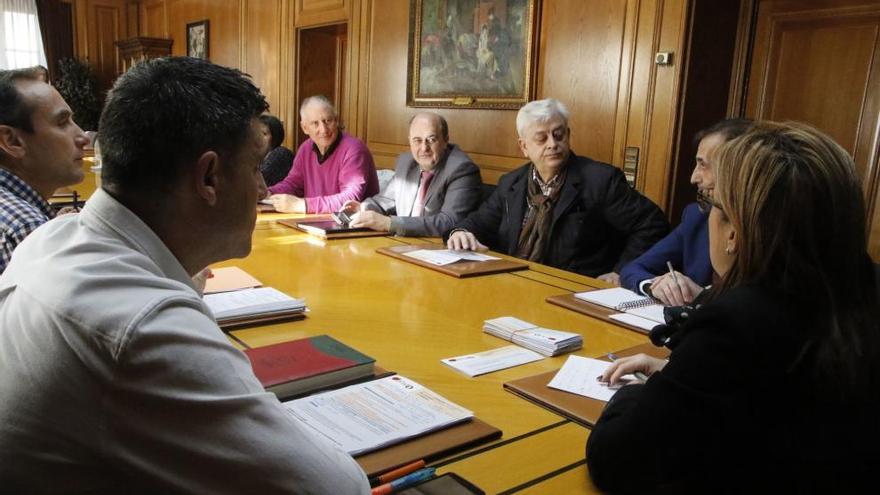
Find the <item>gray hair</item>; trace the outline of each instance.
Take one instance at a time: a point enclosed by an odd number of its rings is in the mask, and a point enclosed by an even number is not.
[[[516,120],[516,126],[518,135],[523,138],[527,127],[531,124],[537,122],[546,122],[556,116],[561,117],[567,128],[570,114],[564,104],[557,100],[552,98],[547,99],[532,101],[520,108]]]
[[[320,104],[321,106],[330,110],[334,117],[338,118],[338,112],[333,104],[326,96],[322,95],[313,95],[304,99],[300,107],[300,116],[302,121],[304,118],[304,112],[305,108],[312,104]]]

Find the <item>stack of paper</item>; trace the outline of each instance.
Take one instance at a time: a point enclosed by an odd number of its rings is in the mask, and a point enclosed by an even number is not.
[[[546,356],[554,356],[579,349],[583,346],[583,340],[581,335],[574,333],[548,329],[539,327],[531,323],[512,317],[502,317],[484,321],[484,331],[495,336],[535,351]]]
[[[473,418],[473,413],[409,379],[396,375],[284,403],[289,413],[327,438],[352,455],[356,455],[401,442],[413,437],[444,428]]]
[[[443,266],[461,261],[481,261],[498,260],[499,258],[471,251],[461,250],[442,249],[438,250],[422,249],[403,253],[404,255],[439,266]]]
[[[305,300],[295,299],[271,287],[261,287],[204,295],[204,301],[211,310],[220,326],[224,327],[241,323],[270,321],[302,316],[306,309]]]

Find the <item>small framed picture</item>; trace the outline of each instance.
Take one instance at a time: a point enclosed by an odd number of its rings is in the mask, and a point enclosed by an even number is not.
[[[187,55],[194,58],[209,59],[209,21],[206,19],[195,22],[186,24],[187,36]]]

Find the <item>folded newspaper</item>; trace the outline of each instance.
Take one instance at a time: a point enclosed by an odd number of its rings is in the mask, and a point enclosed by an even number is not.
[[[514,317],[501,317],[493,319],[485,320],[483,328],[485,332],[513,343],[547,356],[554,356],[580,349],[583,344],[583,337],[579,334],[543,328]]]

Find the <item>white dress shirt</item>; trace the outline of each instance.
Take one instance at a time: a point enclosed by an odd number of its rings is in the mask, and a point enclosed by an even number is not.
[[[370,493],[364,472],[349,455],[295,420],[258,382],[245,355],[231,345],[214,320],[181,264],[147,225],[107,193],[99,189],[80,214],[64,216],[41,226],[19,246],[0,283],[0,486],[14,493],[312,493],[343,494]]]

